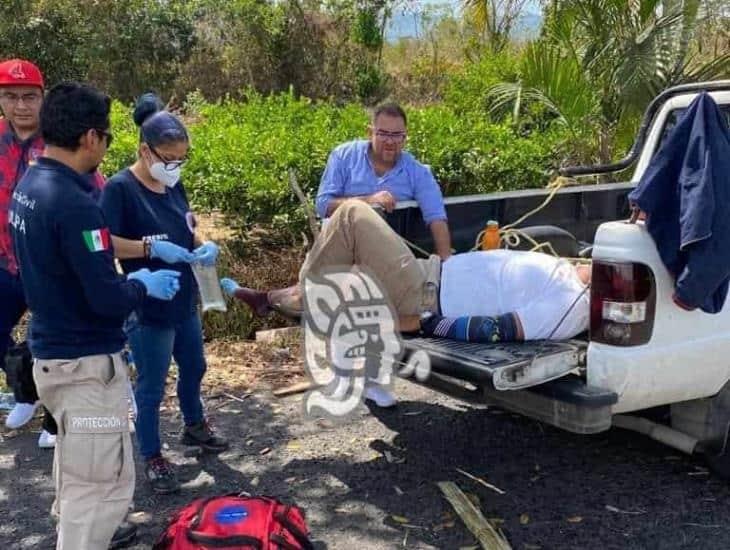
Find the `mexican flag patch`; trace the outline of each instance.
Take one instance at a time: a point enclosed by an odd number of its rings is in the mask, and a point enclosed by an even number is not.
[[[90,252],[96,252],[110,249],[110,234],[108,228],[104,228],[100,229],[83,231],[82,234],[84,242]]]

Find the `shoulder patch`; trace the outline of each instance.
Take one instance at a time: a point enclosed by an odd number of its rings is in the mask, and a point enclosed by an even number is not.
[[[82,231],[82,237],[87,248],[91,252],[96,252],[110,249],[110,234],[108,228],[99,228],[101,229],[88,230]]]

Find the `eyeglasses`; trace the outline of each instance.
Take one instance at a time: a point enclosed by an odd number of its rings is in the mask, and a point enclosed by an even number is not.
[[[108,149],[111,145],[113,141],[113,134],[110,132],[106,130],[94,128],[93,130],[100,136],[103,136],[106,140],[106,145]]]
[[[170,160],[166,159],[159,153],[147,142],[147,145],[153,154],[157,157],[163,162],[164,168],[167,171],[173,171],[179,168],[187,162],[188,158],[186,155],[183,159],[174,160]]]
[[[17,104],[22,100],[25,104],[29,105],[33,105],[41,101],[43,95],[39,93],[27,93],[18,95],[14,93],[9,92],[5,92],[0,95],[0,99],[8,103],[13,104]]]
[[[402,143],[406,138],[406,132],[391,132],[383,130],[376,129],[375,132],[376,137],[385,141],[390,141],[394,143]]]

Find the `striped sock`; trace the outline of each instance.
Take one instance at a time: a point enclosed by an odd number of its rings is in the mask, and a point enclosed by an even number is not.
[[[479,316],[445,317],[437,314],[421,321],[421,333],[425,336],[432,336],[470,342],[491,343],[516,340],[517,334],[517,326],[513,314],[508,314],[495,317]]]

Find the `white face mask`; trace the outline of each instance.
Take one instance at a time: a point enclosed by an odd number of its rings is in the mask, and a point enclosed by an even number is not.
[[[181,173],[181,168],[178,167],[171,171],[165,169],[165,164],[161,162],[155,162],[149,167],[150,174],[154,179],[162,183],[166,186],[172,188],[178,183]]]

